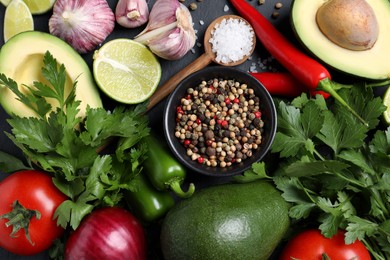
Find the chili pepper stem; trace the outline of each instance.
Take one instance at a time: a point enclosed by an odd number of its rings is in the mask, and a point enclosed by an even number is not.
[[[171,189],[178,197],[183,198],[189,198],[195,191],[195,185],[192,183],[190,183],[190,184],[187,191],[185,192],[182,190],[181,185],[179,181],[174,181],[169,184],[169,185]]]
[[[346,108],[360,121],[366,126],[369,126],[369,124],[352,108],[347,103],[335,90],[333,86],[334,84],[338,84],[340,83],[335,83],[328,78],[323,78],[325,79],[320,80],[317,88],[318,90],[322,90],[328,93],[339,102]]]

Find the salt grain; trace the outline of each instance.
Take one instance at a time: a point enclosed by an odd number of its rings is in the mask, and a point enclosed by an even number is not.
[[[215,26],[210,40],[209,41],[212,45],[212,50],[216,55],[216,61],[220,63],[224,63],[235,62],[242,59],[246,56],[249,56],[253,47],[253,43],[254,33],[252,28],[244,21],[240,19],[228,18],[230,19],[223,19],[220,23]]]
[[[228,12],[229,10],[229,9],[228,5],[225,5],[224,8],[224,12]]]

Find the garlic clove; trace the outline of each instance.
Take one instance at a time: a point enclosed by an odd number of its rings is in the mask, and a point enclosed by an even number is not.
[[[153,53],[162,58],[169,60],[176,60],[181,58],[195,45],[196,37],[191,14],[187,7],[176,0],[158,0],[152,8],[149,18],[149,21],[145,29],[141,33],[136,36],[134,40],[147,45]]]
[[[153,6],[151,11],[150,12],[149,19],[148,23],[146,27],[137,37],[144,34],[149,31],[151,31],[169,24],[176,22],[177,18],[176,16],[176,12],[180,7],[181,3],[176,0],[157,0],[155,4]]]
[[[115,14],[117,23],[124,27],[129,28],[135,28],[140,26],[148,22],[149,16],[149,9],[146,0],[119,0],[115,10]]]
[[[181,58],[194,46],[195,42],[195,38],[191,35],[185,31],[178,28],[176,28],[164,33],[159,36],[159,37],[152,39],[148,42],[148,46],[150,50],[158,56],[165,59],[170,60],[177,60]]]
[[[49,29],[50,33],[62,39],[68,43],[78,52],[82,54],[91,51],[104,41],[113,30],[115,25],[115,16],[108,4],[106,0],[57,0],[53,7],[53,13],[49,20]]]

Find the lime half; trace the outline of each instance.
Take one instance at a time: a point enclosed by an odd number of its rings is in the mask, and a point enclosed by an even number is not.
[[[383,114],[384,119],[387,124],[390,125],[390,87],[388,87],[383,97],[383,103],[387,108],[385,112]]]
[[[36,14],[41,14],[45,13],[50,10],[51,10],[54,4],[55,0],[22,0],[26,3],[30,10],[33,15]]]
[[[34,30],[34,23],[32,15],[28,7],[23,0],[12,0],[6,8],[4,19],[4,42],[8,41],[11,37],[21,32]]]
[[[162,71],[161,66],[156,56],[144,45],[129,39],[115,39],[104,44],[99,50],[95,51],[93,58],[93,72],[96,83],[105,94],[116,101],[127,104],[133,104],[140,103],[148,99],[155,91],[160,81]]]

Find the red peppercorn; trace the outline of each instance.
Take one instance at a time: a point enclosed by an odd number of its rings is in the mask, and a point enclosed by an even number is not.
[[[198,157],[197,161],[199,162],[197,163],[203,164],[204,162],[204,157],[200,156],[201,157]]]
[[[223,121],[224,120],[218,119],[217,122],[217,124],[221,125]]]
[[[223,128],[227,128],[229,125],[229,124],[227,120],[223,120],[221,123],[221,125]]]
[[[212,140],[206,140],[206,144],[207,146],[211,146],[213,142]]]
[[[239,104],[238,103],[241,101],[237,98],[234,98],[233,103]]]
[[[198,118],[197,117],[196,122],[199,126],[201,124],[201,120]]]
[[[225,105],[229,105],[231,102],[232,101],[228,98],[226,98],[224,102],[227,104]]]
[[[176,109],[177,113],[180,114],[184,114],[184,112],[181,106],[178,106]]]
[[[260,118],[262,115],[263,114],[259,111],[255,111],[257,112],[254,112],[254,114],[256,118]]]
[[[189,93],[185,98],[188,100],[190,100],[192,97]]]
[[[183,141],[185,142],[183,143],[185,147],[188,147],[190,145],[191,141],[187,139]]]

